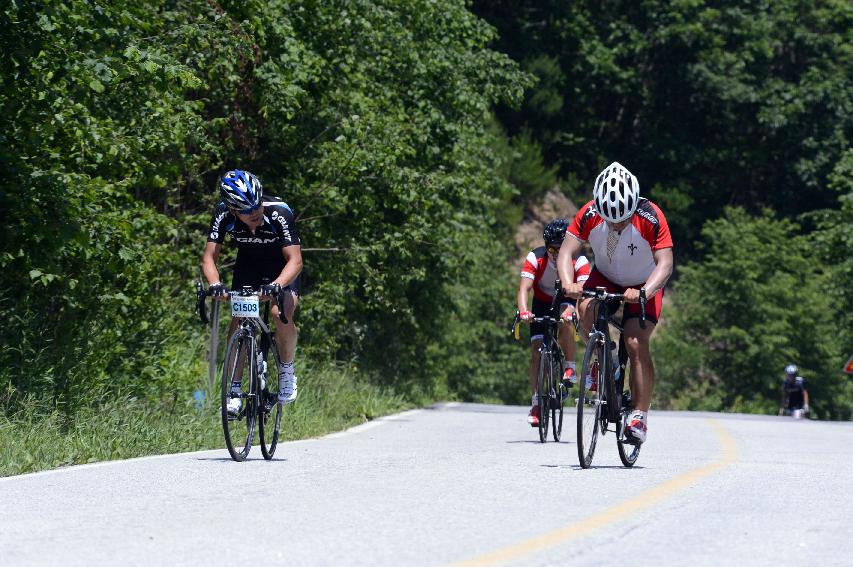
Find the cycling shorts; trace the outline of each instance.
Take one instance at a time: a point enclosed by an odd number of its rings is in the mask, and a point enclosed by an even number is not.
[[[280,261],[260,262],[240,262],[239,253],[233,275],[231,289],[238,290],[245,286],[251,287],[252,289],[257,290],[265,283],[271,282],[279,276],[285,265],[283,256]],[[297,276],[285,289],[289,290],[299,296],[301,291],[300,276]]]
[[[543,301],[533,297],[532,312],[535,317],[540,317],[549,315],[552,301]],[[544,340],[545,324],[535,322],[530,325],[531,342]],[[575,300],[566,298],[560,304],[558,315],[564,311],[567,305],[575,305]]]
[[[628,288],[641,289],[645,283],[639,283],[635,285],[623,287],[613,283],[604,276],[597,269],[593,268],[589,277],[584,284],[584,289],[594,289],[597,287],[605,287],[608,292],[613,293],[623,293]],[[645,312],[647,321],[657,324],[662,310],[662,300],[664,292],[662,288],[655,296],[646,302],[646,307]],[[640,303],[624,303],[622,322],[635,317],[640,318]]]

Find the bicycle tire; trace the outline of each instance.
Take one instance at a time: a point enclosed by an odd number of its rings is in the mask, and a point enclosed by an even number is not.
[[[555,442],[559,442],[561,437],[564,408],[563,394],[565,391],[565,387],[562,383],[561,364],[558,356],[551,356],[551,362],[550,381],[551,387],[550,389],[553,394],[551,411],[552,434]]]
[[[258,420],[262,454],[266,460],[272,460],[280,434],[280,428],[283,410],[283,403],[278,401],[278,370],[280,366],[280,359],[274,339],[270,345],[266,356],[267,368],[266,387],[261,390],[261,399],[265,401],[259,407],[260,420]]]
[[[240,462],[246,459],[250,451],[256,423],[256,382],[257,377],[254,368],[254,340],[242,329],[233,334],[226,349],[224,361],[221,388],[221,410],[223,429],[227,449],[233,460]],[[242,387],[241,396],[243,401],[241,410],[237,418],[229,418],[227,408],[233,378],[240,374]]]
[[[621,403],[621,408],[619,424],[617,426],[617,446],[620,459],[625,467],[633,467],[639,456],[641,444],[623,442],[624,432],[626,421],[632,410],[631,404],[627,403],[627,399],[624,395],[624,384],[625,378],[623,377],[620,381],[622,391],[619,396]]]
[[[548,429],[550,398],[548,387],[547,370],[550,356],[547,351],[543,351],[540,356],[540,360],[537,381],[537,388],[539,415],[539,421],[538,428],[540,443],[546,443],[548,435]]]
[[[581,372],[578,378],[579,395],[577,405],[577,447],[579,463],[582,468],[590,468],[593,459],[604,407],[601,399],[603,371],[605,362],[604,343],[596,336],[592,336],[588,342],[585,351]],[[586,383],[586,376],[592,376],[593,383],[597,388],[593,391],[589,390]]]

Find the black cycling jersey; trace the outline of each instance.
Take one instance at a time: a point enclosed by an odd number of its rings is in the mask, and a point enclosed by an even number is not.
[[[790,381],[786,378],[783,382],[783,391],[786,401],[785,408],[791,410],[798,409],[802,409],[804,405],[804,397],[805,383],[804,378],[797,376],[794,381]]]
[[[263,196],[262,203],[264,208],[262,225],[257,228],[253,234],[245,223],[232,213],[224,203],[220,202],[215,209],[208,234],[208,242],[223,243],[227,233],[237,244],[238,248],[232,290],[246,285],[256,288],[260,285],[262,279],[273,280],[280,274],[286,263],[282,250],[284,246],[301,245],[299,232],[293,210],[279,198],[271,196]],[[298,293],[298,277],[296,281],[289,286]]]

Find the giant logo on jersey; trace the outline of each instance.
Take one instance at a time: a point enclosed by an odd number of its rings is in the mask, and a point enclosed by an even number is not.
[[[235,240],[241,243],[258,244],[268,244],[277,242],[278,238],[275,237],[271,238],[249,237],[241,237],[232,235]]]
[[[292,239],[290,234],[289,225],[284,215],[280,215],[277,211],[274,211],[271,216],[272,220],[277,221],[282,228],[283,236],[288,240]]]

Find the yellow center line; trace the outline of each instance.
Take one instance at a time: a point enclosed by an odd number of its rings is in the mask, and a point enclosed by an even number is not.
[[[735,441],[724,427],[716,421],[707,417],[706,422],[715,433],[722,450],[721,458],[717,461],[690,470],[630,499],[577,522],[475,558],[452,564],[452,567],[468,567],[494,565],[506,562],[568,541],[579,536],[587,534],[604,526],[618,521],[629,513],[653,506],[664,499],[733,463],[737,460],[737,449]]]

